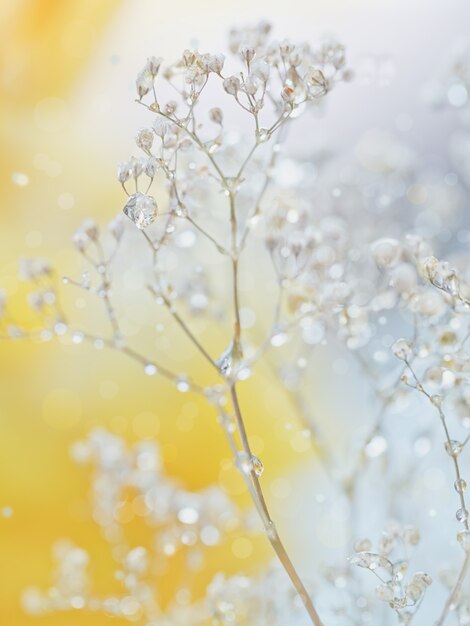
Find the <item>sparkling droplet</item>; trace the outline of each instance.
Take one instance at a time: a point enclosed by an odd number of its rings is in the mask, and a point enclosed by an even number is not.
[[[237,455],[236,460],[236,464],[238,468],[243,474],[248,475],[251,473],[252,467],[252,460],[246,452],[240,451]]]
[[[224,182],[224,193],[227,195],[233,194],[237,192],[239,190],[241,181],[236,177],[227,177]]]
[[[467,485],[466,481],[462,478],[460,478],[456,480],[454,484],[454,487],[457,492],[458,493],[462,493],[466,490],[467,486]]]
[[[464,550],[466,553],[470,552],[470,532],[469,530],[465,530],[460,532],[457,534],[457,539]]]
[[[458,521],[463,523],[467,521],[469,516],[469,513],[467,509],[463,508],[459,509],[458,509],[456,513],[456,517]]]
[[[431,402],[437,407],[441,407],[442,403],[442,396],[436,394],[436,395],[431,396]]]
[[[445,442],[445,449],[449,456],[454,457],[454,458],[458,456],[462,450],[462,444],[459,442],[455,440],[449,440]]]
[[[218,367],[219,365],[220,372],[224,375],[229,375],[231,371],[232,363],[232,359],[231,354],[230,354],[220,358],[217,362]]]
[[[252,458],[252,466],[256,476],[260,477],[264,471],[264,466],[261,460],[257,456],[253,455]]]
[[[186,377],[179,377],[179,378],[176,384],[177,390],[183,393],[187,393],[190,389],[190,385]]]
[[[145,374],[149,376],[153,376],[153,375],[157,374],[157,368],[153,363],[149,363],[145,365],[144,370]]]
[[[258,457],[254,455],[250,457],[248,453],[244,451],[240,451],[237,455],[236,462],[237,466],[242,473],[249,475],[253,470],[257,477],[262,475],[264,468],[262,461]]]
[[[152,196],[137,192],[130,197],[123,210],[126,216],[140,229],[144,229],[153,223],[157,216],[158,207],[156,201]]]
[[[225,351],[221,354],[219,358],[216,362],[222,375],[226,376],[230,375],[232,370],[233,360],[233,342],[231,342]]]
[[[263,143],[269,140],[271,135],[270,134],[268,129],[264,128],[260,128],[257,132],[256,136],[257,138],[258,143]]]

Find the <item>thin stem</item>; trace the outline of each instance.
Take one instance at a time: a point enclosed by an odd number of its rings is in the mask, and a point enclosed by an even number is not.
[[[275,524],[270,515],[259,480],[252,463],[250,461],[249,468],[250,466],[249,474],[253,487],[250,493],[253,499],[262,521],[268,538],[279,560],[289,577],[304,605],[310,617],[312,623],[316,626],[324,626],[306,589],[293,564],[281,540]],[[234,381],[230,387],[230,393],[239,432],[243,452],[247,455],[250,460],[253,458],[237,394],[236,385]]]
[[[467,573],[470,563],[470,554],[467,554],[465,558],[460,571],[455,585],[448,597],[441,614],[435,626],[443,626],[449,612],[454,605],[460,592],[461,588]]]
[[[94,343],[100,343],[105,346],[120,352],[131,358],[135,361],[145,366],[151,364],[155,366],[157,373],[175,383],[179,383],[180,376],[151,359],[146,358],[145,356],[127,345],[121,345],[111,339],[107,339],[81,331],[74,331],[70,328],[70,332],[81,332],[85,340]],[[204,389],[188,378],[185,380],[191,389],[200,393],[204,394]]]
[[[435,401],[433,397],[427,392],[417,376],[411,364],[408,360],[404,360],[416,383],[416,389],[425,395],[431,403],[437,410],[444,430],[446,441],[446,447],[453,461],[456,483],[461,482],[461,473],[459,464],[457,454],[452,454],[453,443],[449,432],[445,415],[440,403]],[[461,507],[463,511],[467,510],[464,493],[463,490],[459,490],[458,493]],[[463,523],[465,530],[470,530],[469,526],[468,519],[464,518]]]
[[[232,276],[233,302],[235,318],[234,333],[234,344],[238,350],[240,348],[241,327],[238,282],[238,257],[239,253],[237,243],[237,220],[235,206],[235,200],[233,192],[230,192],[229,198],[230,200],[230,215],[231,237],[232,267]]]
[[[210,241],[214,244],[217,249],[221,254],[228,255],[229,253],[227,249],[221,244],[211,235],[202,227],[189,215],[185,217],[198,231]]]
[[[237,425],[243,451],[248,457],[250,461],[250,467],[248,484],[249,492],[263,523],[268,538],[280,562],[291,580],[309,615],[312,623],[316,626],[323,626],[310,597],[287,553],[268,510],[260,483],[252,462],[253,457],[250,446],[236,391],[236,381],[229,381],[229,387]],[[229,196],[231,245],[233,306],[235,320],[233,344],[236,351],[240,353],[241,330],[238,267],[240,248],[237,240],[238,236],[237,218],[235,204],[235,196],[233,190],[229,189],[227,178],[207,148],[197,135],[179,120],[158,111],[156,112],[166,118],[187,133],[191,138],[206,155],[217,173]],[[216,364],[187,326],[170,305],[169,308],[174,318],[188,337],[211,364],[215,365],[220,373],[219,369]],[[256,202],[255,215],[259,209],[259,202],[268,185],[268,179]],[[233,451],[234,446],[233,435],[224,428],[228,437]],[[254,147],[249,156],[243,164],[239,171],[241,173],[255,149]]]
[[[186,323],[177,312],[168,298],[162,295],[163,302],[170,313],[174,319],[193,344],[197,349],[212,366],[220,373],[219,367],[217,364],[197,338],[190,329]]]

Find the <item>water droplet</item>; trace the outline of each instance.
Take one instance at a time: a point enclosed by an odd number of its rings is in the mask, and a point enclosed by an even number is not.
[[[454,458],[458,456],[462,450],[462,444],[459,442],[455,440],[449,440],[445,442],[445,449],[449,456],[454,457]]]
[[[237,455],[236,460],[236,464],[238,468],[243,474],[248,475],[251,473],[252,467],[252,460],[248,454],[244,451],[240,451]]]
[[[54,330],[57,335],[64,335],[67,331],[67,327],[65,323],[61,322],[57,322],[54,326]]]
[[[467,485],[466,481],[462,478],[460,478],[456,480],[454,484],[454,487],[457,492],[458,493],[462,493],[466,490],[467,486]]]
[[[241,182],[239,178],[235,177],[227,177],[224,182],[224,193],[227,195],[233,194],[237,192],[239,190]]]
[[[144,370],[145,374],[149,376],[156,375],[157,373],[157,367],[152,363],[147,363],[144,368]]]
[[[260,128],[257,132],[256,134],[257,142],[259,143],[263,143],[269,140],[271,135],[270,134],[268,129],[264,128]]]
[[[469,516],[469,513],[467,509],[463,508],[459,509],[458,509],[456,513],[456,517],[458,521],[463,523],[467,521]]]
[[[464,550],[466,552],[470,552],[470,532],[469,530],[465,530],[460,532],[457,534],[457,539]]]
[[[230,375],[232,370],[233,360],[233,342],[231,342],[224,352],[220,356],[217,360],[216,363],[222,375],[226,376]]]
[[[252,466],[256,476],[260,477],[264,471],[264,466],[261,460],[257,456],[253,455],[252,458]]]
[[[76,345],[81,344],[84,340],[84,333],[80,331],[75,331],[72,335],[72,343]]]
[[[176,386],[179,392],[185,393],[189,391],[190,389],[190,385],[187,378],[186,377],[180,376],[177,381]]]
[[[126,216],[140,229],[144,229],[153,223],[157,216],[157,204],[155,200],[152,196],[137,192],[130,197],[123,210]]]

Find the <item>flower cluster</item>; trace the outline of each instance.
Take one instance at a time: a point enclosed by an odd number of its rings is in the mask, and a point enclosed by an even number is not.
[[[157,445],[148,439],[128,447],[121,438],[103,430],[94,430],[85,441],[78,441],[72,446],[71,453],[76,462],[93,464],[92,486],[93,520],[99,525],[117,563],[115,577],[121,587],[121,594],[99,597],[93,592],[91,576],[88,571],[90,554],[68,541],[61,541],[54,548],[56,566],[53,584],[45,593],[30,587],[23,596],[23,604],[28,613],[37,614],[74,609],[100,611],[109,616],[118,616],[132,622],[145,618],[147,623],[154,623],[162,613],[162,606],[154,587],[152,572],[158,572],[157,579],[170,573],[174,561],[183,558],[188,574],[197,575],[204,563],[206,551],[222,545],[230,533],[245,526],[242,513],[235,507],[220,488],[213,487],[197,492],[188,491],[164,474]],[[206,605],[191,598],[188,587],[183,586],[176,592],[176,600],[166,619],[165,624],[178,624],[182,618],[189,624],[200,624],[209,610]],[[132,545],[127,527],[140,521],[151,531],[151,538],[143,545]]]
[[[392,560],[393,554],[403,546],[406,551],[417,545],[420,539],[419,533],[414,527],[403,527],[390,523],[383,533],[378,543],[377,552],[371,552],[372,545],[369,539],[365,539],[355,543],[356,555],[351,558],[351,564],[371,570],[381,583],[374,589],[378,599],[389,604],[392,609],[397,610],[400,624],[409,624],[413,616],[413,609],[417,608],[423,599],[425,591],[432,581],[429,575],[423,572],[416,572],[406,579],[409,563],[407,558],[400,558]]]

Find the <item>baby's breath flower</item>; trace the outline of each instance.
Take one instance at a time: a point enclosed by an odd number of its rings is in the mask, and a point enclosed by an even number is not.
[[[223,113],[221,109],[217,107],[210,109],[209,116],[211,120],[212,121],[217,124],[222,125],[223,121]]]
[[[209,69],[213,72],[220,75],[224,67],[225,57],[223,54],[215,54],[209,56],[207,64]]]
[[[130,177],[131,179],[131,170],[129,162],[126,161],[119,164],[118,163],[117,171],[117,175],[118,181],[122,183],[122,184],[129,180]]]
[[[236,96],[238,92],[240,89],[240,80],[235,76],[230,76],[225,79],[223,83],[223,86],[225,90],[229,95]]]
[[[154,134],[150,128],[144,128],[139,130],[138,134],[136,136],[136,142],[137,146],[146,152],[148,152],[151,150],[154,138]]]
[[[400,360],[408,360],[411,358],[413,350],[411,344],[407,340],[402,338],[403,339],[399,339],[393,344],[392,349],[393,354]]]

